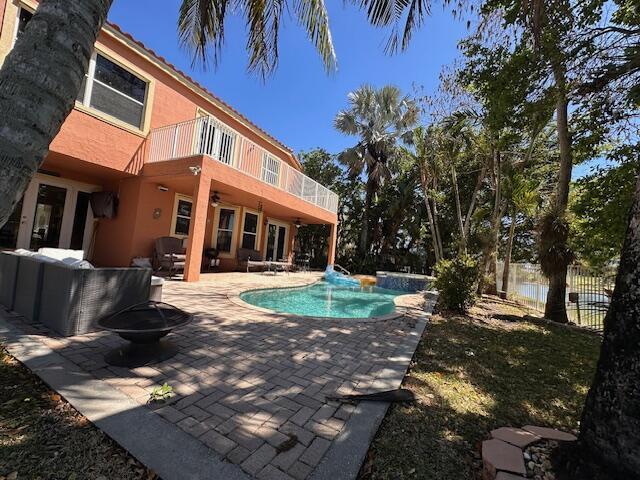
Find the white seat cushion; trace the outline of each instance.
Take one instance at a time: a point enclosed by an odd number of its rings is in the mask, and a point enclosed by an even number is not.
[[[84,251],[82,250],[63,249],[57,248],[44,247],[39,249],[38,253],[57,260],[62,260],[68,258],[73,258],[77,260],[84,260]]]

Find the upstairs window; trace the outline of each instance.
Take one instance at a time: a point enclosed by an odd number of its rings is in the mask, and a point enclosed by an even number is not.
[[[85,78],[78,100],[85,105],[112,116],[128,124],[141,129],[143,124],[146,94],[148,86],[147,82],[99,53],[95,53],[91,60],[89,71]]]
[[[148,83],[133,73],[99,53],[94,53],[90,61],[89,69],[84,79],[76,100],[86,106],[107,114],[138,129],[142,129],[143,124]],[[33,17],[33,13],[25,8],[19,8],[15,36],[14,40],[23,33],[29,20]],[[220,155],[226,154],[230,160],[230,154],[223,150]],[[228,150],[228,142],[224,147]]]

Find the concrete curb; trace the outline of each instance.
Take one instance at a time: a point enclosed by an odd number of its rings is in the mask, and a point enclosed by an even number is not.
[[[239,467],[221,460],[217,455],[198,440],[145,407],[137,404],[130,398],[102,380],[98,380],[41,343],[33,336],[24,334],[8,323],[4,312],[0,311],[0,338],[9,352],[67,400],[73,407],[145,465],[165,480],[202,479],[246,480],[250,479]]]
[[[311,475],[310,480],[356,479],[370,445],[386,413],[390,403],[386,402],[360,402],[354,411],[341,432],[333,442],[329,450]],[[410,339],[405,343],[402,356],[407,359],[405,368],[396,371],[393,379],[394,387],[388,387],[389,380],[384,381],[386,389],[391,388],[399,388],[409,368],[410,361],[414,354],[421,339],[434,307],[436,299],[428,299],[425,304],[424,312],[416,323],[415,330]]]

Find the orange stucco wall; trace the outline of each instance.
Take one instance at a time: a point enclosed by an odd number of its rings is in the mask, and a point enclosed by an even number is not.
[[[179,75],[156,64],[155,60],[113,29],[100,33],[96,49],[149,81],[145,119],[142,129],[137,129],[85,106],[78,104],[68,117],[50,147],[50,153],[42,167],[55,175],[96,185],[105,190],[116,192],[120,198],[117,218],[97,220],[92,262],[102,266],[126,266],[137,256],[152,257],[154,239],[170,234],[176,192],[193,197],[197,179],[186,169],[192,165],[201,165],[212,190],[220,191],[225,203],[257,210],[259,204],[269,216],[290,224],[289,254],[293,249],[295,229],[291,224],[296,217],[308,223],[336,223],[335,215],[224,165],[202,156],[189,159],[145,165],[148,146],[145,139],[152,129],[193,119],[199,109],[206,111],[285,162],[299,169],[299,165],[291,153],[237,115],[232,113]],[[13,36],[16,11],[15,3],[6,0],[0,0],[0,63],[8,53]],[[202,242],[204,247],[212,246],[214,208],[207,204]],[[240,208],[237,225],[236,248],[240,246],[243,210]],[[222,259],[222,269],[236,269],[235,259]],[[266,228],[261,224],[258,248],[263,252]],[[158,184],[166,184],[168,191],[159,191]],[[206,199],[207,195],[202,189],[201,197]],[[153,216],[157,208],[161,215]]]
[[[110,123],[104,121],[106,117],[98,112],[87,112],[85,108],[79,107],[72,112],[51,146],[51,150],[131,173],[138,173],[143,164],[144,148],[143,143],[146,135],[152,129],[193,119],[199,109],[207,111],[229,126],[281,159],[295,167],[290,154],[265,141],[261,136],[211,102],[197,94],[186,85],[156,66],[151,62],[108,34],[102,33],[97,43],[97,48],[138,73],[149,82],[147,97],[147,120],[141,131],[136,134],[133,129],[117,125],[117,121]]]

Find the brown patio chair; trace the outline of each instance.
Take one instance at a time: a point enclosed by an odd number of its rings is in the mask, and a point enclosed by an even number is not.
[[[178,238],[166,236],[166,237],[157,238],[155,242],[155,256],[158,270],[167,269],[171,278],[176,271],[184,271],[186,260],[185,248],[182,245],[182,240]]]

